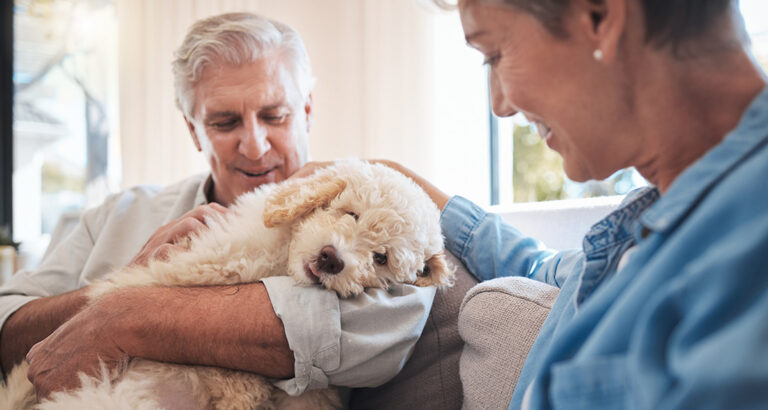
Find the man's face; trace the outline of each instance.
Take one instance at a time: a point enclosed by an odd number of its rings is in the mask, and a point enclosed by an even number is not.
[[[202,78],[195,87],[195,103],[191,120],[187,117],[187,124],[197,148],[206,154],[210,163],[214,185],[213,200],[226,206],[230,204],[239,196],[265,183],[283,181],[308,161],[308,134],[311,122],[311,99],[307,96],[302,96],[290,71],[277,55],[269,54],[255,62],[238,66],[214,64],[204,70]]]

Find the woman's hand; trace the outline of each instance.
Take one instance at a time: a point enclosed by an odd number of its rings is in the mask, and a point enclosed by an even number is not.
[[[206,228],[206,219],[215,215],[230,212],[226,207],[216,203],[213,203],[197,207],[178,218],[159,228],[149,239],[138,253],[128,265],[146,265],[150,259],[161,258],[165,258],[171,251],[185,249],[179,242],[183,239]]]

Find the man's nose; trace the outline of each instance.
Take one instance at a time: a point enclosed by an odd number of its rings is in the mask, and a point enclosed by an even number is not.
[[[247,121],[243,130],[243,134],[241,135],[238,149],[240,153],[247,158],[252,160],[259,159],[271,149],[271,145],[268,140],[268,134],[267,129],[264,125],[259,123],[255,118],[251,121]]]

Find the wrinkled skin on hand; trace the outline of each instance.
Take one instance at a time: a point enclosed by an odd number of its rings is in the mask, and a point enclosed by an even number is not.
[[[120,346],[119,330],[113,328],[119,321],[119,317],[127,312],[128,307],[113,295],[109,295],[89,306],[66,322],[48,337],[32,347],[26,357],[30,365],[28,377],[36,389],[38,399],[47,398],[54,392],[75,389],[81,386],[78,374],[82,372],[89,376],[101,376],[102,365],[113,375],[117,375],[127,364],[130,358]],[[184,215],[159,228],[148,240],[129,265],[146,265],[151,258],[165,258],[172,250],[183,248],[188,236],[206,228],[206,218],[229,212],[228,208],[216,203],[198,206]]]
[[[212,203],[200,206],[188,212],[179,218],[172,221],[158,229],[148,240],[139,252],[128,265],[141,265],[146,266],[149,260],[155,258],[164,259],[173,250],[183,249],[185,247],[183,240],[192,234],[198,232],[206,227],[206,218],[211,217],[217,214],[224,214],[230,211],[226,207],[216,203]]]
[[[35,387],[38,399],[48,398],[53,392],[71,390],[81,387],[78,373],[82,372],[90,376],[100,376],[102,363],[112,373],[117,373],[126,366],[130,359],[117,340],[120,333],[113,326],[124,313],[110,295],[87,307],[61,326],[47,338],[33,346],[26,357],[30,365],[28,374],[28,378]]]

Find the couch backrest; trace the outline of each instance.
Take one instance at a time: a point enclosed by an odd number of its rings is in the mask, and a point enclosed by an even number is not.
[[[582,239],[591,226],[616,208],[624,196],[614,196],[610,197],[517,204],[501,207],[492,207],[490,211],[499,214],[507,222],[513,225],[523,233],[543,241],[548,247],[561,250],[563,249],[582,248]]]

